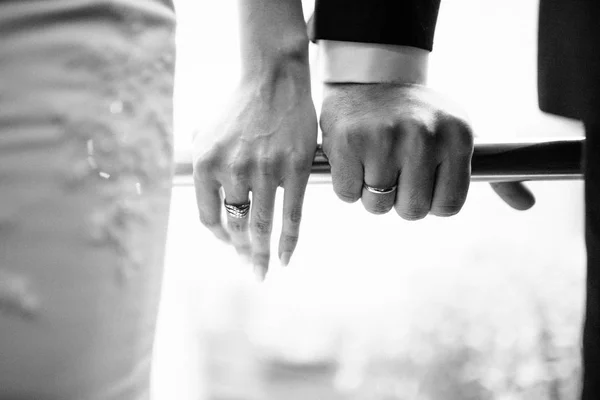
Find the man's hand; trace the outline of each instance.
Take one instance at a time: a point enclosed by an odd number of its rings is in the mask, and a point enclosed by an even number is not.
[[[320,124],[323,132],[323,149],[331,165],[334,190],[341,199],[348,202],[355,202],[360,198],[368,211],[375,214],[383,214],[394,208],[401,217],[407,220],[421,219],[430,213],[439,216],[450,216],[459,212],[466,199],[470,181],[470,165],[473,149],[473,134],[465,117],[452,104],[430,89],[422,85],[377,83],[373,84],[326,84]],[[496,184],[494,188],[512,207],[525,210],[533,205],[533,196],[520,184]],[[387,194],[374,194],[364,188],[363,184],[376,188],[385,189],[397,185],[397,190]]]
[[[240,87],[234,95],[231,103],[215,129],[197,135],[194,140],[194,175],[200,219],[218,238],[232,243],[240,255],[251,258],[256,274],[262,279],[267,272],[270,256],[270,243],[276,190],[280,185],[285,189],[283,211],[283,226],[279,244],[279,258],[284,265],[288,263],[297,243],[304,195],[317,143],[317,119],[310,93],[310,84],[307,74],[290,74],[279,72],[271,79],[255,77]],[[226,203],[237,205],[247,203],[252,191],[252,202],[250,214],[242,219],[228,215],[226,224],[222,222],[221,214],[223,202],[218,192],[222,186]],[[300,75],[302,79],[294,78]]]

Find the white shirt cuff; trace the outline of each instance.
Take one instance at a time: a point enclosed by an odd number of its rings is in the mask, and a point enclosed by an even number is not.
[[[426,84],[427,78],[429,51],[418,48],[406,46],[324,40],[318,40],[318,59],[320,78],[324,83],[380,83],[385,82],[394,83]]]

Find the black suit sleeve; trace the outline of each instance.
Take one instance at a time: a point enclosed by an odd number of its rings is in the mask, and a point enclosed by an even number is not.
[[[387,44],[411,46],[428,50],[432,50],[433,40],[440,2],[440,0],[316,0],[315,11],[309,23],[309,35],[312,41],[316,41],[320,39],[369,43]]]

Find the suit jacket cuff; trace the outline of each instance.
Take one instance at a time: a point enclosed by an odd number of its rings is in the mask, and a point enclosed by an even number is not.
[[[312,41],[327,40],[410,46],[432,51],[433,39],[441,0],[316,0],[314,13],[309,23],[309,35]]]
[[[319,40],[318,45],[318,58],[320,78],[325,83],[401,83],[426,84],[429,51],[409,46],[386,45],[366,43]]]

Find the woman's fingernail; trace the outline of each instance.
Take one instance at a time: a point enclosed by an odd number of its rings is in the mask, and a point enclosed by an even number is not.
[[[284,252],[281,257],[280,261],[282,266],[288,266],[292,253],[290,252]]]
[[[254,265],[254,274],[258,282],[263,282],[265,279],[267,271],[267,268],[261,265]]]

